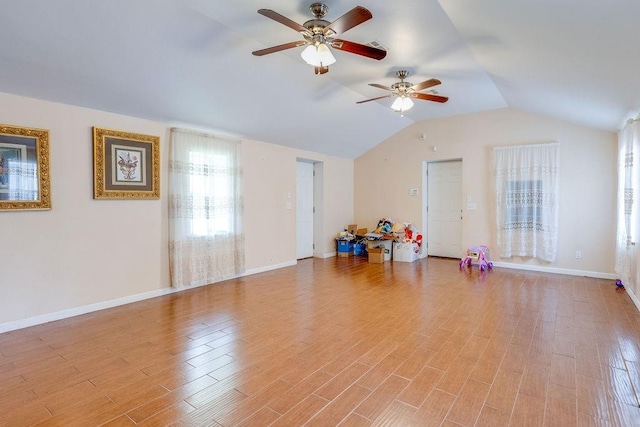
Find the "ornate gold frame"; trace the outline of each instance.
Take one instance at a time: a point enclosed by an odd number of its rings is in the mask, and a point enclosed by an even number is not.
[[[2,171],[0,175],[0,211],[19,210],[50,210],[51,208],[49,136],[49,131],[44,129],[31,128],[0,124],[0,158],[3,154],[13,153],[11,160],[2,158]],[[14,173],[18,178],[12,178]]]
[[[160,137],[155,136],[94,127],[93,132],[94,156],[94,199],[160,199]],[[127,162],[122,158],[123,154],[127,156]]]

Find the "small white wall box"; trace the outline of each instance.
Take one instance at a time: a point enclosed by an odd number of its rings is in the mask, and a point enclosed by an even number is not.
[[[419,258],[419,254],[420,248],[417,243],[407,242],[395,242],[393,245],[393,262],[414,262]]]

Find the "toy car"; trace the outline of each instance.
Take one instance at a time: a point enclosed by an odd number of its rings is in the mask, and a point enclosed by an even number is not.
[[[489,259],[489,250],[487,246],[481,245],[479,246],[473,246],[468,249],[465,257],[462,258],[459,264],[459,267],[462,268],[466,266],[471,267],[473,263],[478,265],[480,271],[484,271],[493,268],[493,263]]]

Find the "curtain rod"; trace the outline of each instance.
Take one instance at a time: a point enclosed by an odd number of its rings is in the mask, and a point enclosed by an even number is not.
[[[546,146],[555,145],[560,145],[560,142],[550,142],[546,143],[530,144],[517,145],[501,146],[491,148],[494,150],[512,148],[530,148]]]
[[[233,142],[240,143],[243,141],[239,139],[223,136],[217,134],[205,132],[206,131],[199,131],[190,129],[175,127],[173,127],[169,130],[174,131],[192,134],[207,137],[211,137],[224,140],[229,142]]]

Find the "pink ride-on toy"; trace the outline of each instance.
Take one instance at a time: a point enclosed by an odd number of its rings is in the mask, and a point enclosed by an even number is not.
[[[465,257],[460,260],[459,267],[462,268],[466,266],[471,267],[473,263],[478,264],[479,270],[482,271],[493,268],[493,263],[489,261],[488,257],[489,249],[483,245],[478,246],[473,246],[468,249]]]

